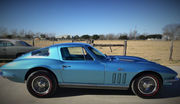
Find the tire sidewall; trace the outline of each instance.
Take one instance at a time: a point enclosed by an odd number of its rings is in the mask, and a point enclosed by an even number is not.
[[[35,72],[34,72],[31,74],[30,75],[28,78],[26,83],[28,91],[30,92],[30,94],[36,97],[42,98],[45,97],[51,97],[55,92],[57,88],[57,82],[54,76],[50,73],[46,71],[40,70]],[[35,92],[32,87],[32,82],[34,78],[39,77],[37,76],[42,76],[48,79],[49,83],[50,83],[50,87],[48,93],[46,94],[40,94]]]
[[[132,84],[131,88],[132,86],[132,91],[137,95],[140,97],[145,98],[152,98],[156,97],[159,93],[162,85],[162,83],[159,77],[155,75],[151,74],[144,74],[134,80],[132,83]],[[141,78],[142,79],[144,77],[145,77],[148,76],[152,78],[156,81],[157,85],[157,87],[155,91],[153,93],[149,94],[145,94],[141,93],[141,92],[138,88],[138,84]]]

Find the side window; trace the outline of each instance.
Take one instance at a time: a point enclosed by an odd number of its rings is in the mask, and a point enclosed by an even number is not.
[[[37,50],[36,50],[32,52],[32,56],[49,56],[49,48],[45,48]]]
[[[0,41],[0,47],[3,47],[12,46],[14,45],[10,42],[6,41]]]
[[[61,47],[61,52],[63,60],[93,60],[93,59],[86,51],[83,47],[63,47],[62,49]]]
[[[0,47],[5,47],[5,43],[2,41],[0,41]]]
[[[13,46],[13,44],[9,42],[5,43],[8,45],[6,46]]]
[[[80,47],[67,47],[68,50],[70,55],[82,55],[83,57],[83,53],[82,49],[84,48]]]

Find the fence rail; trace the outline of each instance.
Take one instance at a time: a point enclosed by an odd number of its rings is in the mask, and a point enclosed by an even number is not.
[[[123,52],[126,57],[127,47],[127,40],[124,41],[124,44],[96,44],[95,45],[94,40],[86,40],[86,43],[90,44],[95,47],[97,46],[104,47],[109,47],[111,52],[112,52],[112,47],[124,47],[124,48]],[[76,40],[72,40],[72,42],[76,42]]]
[[[127,47],[127,39],[126,41],[125,39],[124,44],[94,44],[94,41],[90,41],[91,43],[89,44],[91,44],[95,47],[96,46],[105,47],[109,47],[112,53],[112,48],[110,47],[118,47],[116,46],[120,47],[124,47],[124,51],[123,52],[126,57]]]

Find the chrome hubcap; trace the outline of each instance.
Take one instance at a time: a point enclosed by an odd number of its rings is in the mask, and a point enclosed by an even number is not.
[[[37,76],[37,77],[33,79],[32,84],[32,88],[36,93],[41,94],[47,94],[49,92],[50,88],[50,83],[48,79],[46,77],[42,76]]]
[[[142,78],[141,78],[138,83],[138,88],[141,93],[146,94],[151,94],[155,92],[157,88],[157,83],[155,79],[150,76],[146,76]]]

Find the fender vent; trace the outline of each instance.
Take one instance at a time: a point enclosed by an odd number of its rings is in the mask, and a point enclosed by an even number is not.
[[[122,74],[123,73],[113,73],[112,76],[112,83],[115,84],[115,83],[120,84],[125,84],[126,83],[126,79],[127,75],[126,73]]]
[[[125,72],[123,75],[122,83],[125,84],[126,82],[126,76],[127,76]]]
[[[118,73],[117,82],[119,85],[121,82],[121,73]]]
[[[116,73],[113,73],[112,78],[112,83],[115,83],[116,81]]]

